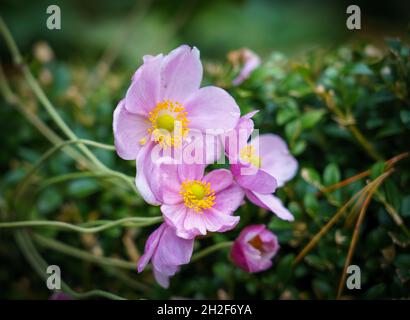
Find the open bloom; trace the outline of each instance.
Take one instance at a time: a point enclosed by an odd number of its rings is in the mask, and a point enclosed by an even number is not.
[[[248,140],[253,130],[253,122],[251,118],[256,112],[252,112],[242,117],[238,123],[237,127],[228,136],[228,140],[225,145],[226,151],[231,163],[230,168],[237,182],[245,191],[247,198],[253,203],[274,213],[280,218],[286,220],[293,220],[293,216],[283,205],[280,199],[272,195],[276,188],[283,186],[285,182],[291,179],[296,173],[298,166],[296,159],[291,155],[286,144],[279,136],[272,134],[268,134],[260,135],[248,142]]]
[[[271,267],[272,263],[272,259],[276,254],[279,249],[279,246],[277,238],[272,232],[266,229],[265,225],[251,225],[242,230],[239,236],[235,241],[232,247],[231,253],[231,257],[235,264],[244,270],[251,273],[263,271]]]
[[[176,236],[175,229],[164,223],[150,235],[146,243],[144,253],[138,261],[138,272],[142,272],[146,266],[151,260],[153,269],[154,276],[156,280],[162,287],[167,288],[169,285],[169,277],[173,276],[179,269],[180,265],[189,263],[192,253],[194,240],[187,240]]]
[[[193,130],[203,133],[211,131],[218,135],[235,127],[240,115],[240,111],[235,101],[227,92],[220,88],[212,86],[200,88],[203,72],[198,49],[183,45],[166,55],[160,54],[156,56],[144,56],[144,63],[135,73],[124,99],[120,101],[114,112],[113,121],[113,127],[116,149],[119,156],[127,160],[137,160],[137,170],[136,185],[141,194],[147,202],[155,205],[160,204],[150,188],[149,176],[152,165],[151,153],[155,145],[158,149],[179,148],[183,143],[189,132]]]
[[[181,238],[191,239],[199,235],[205,235],[209,232],[222,232],[230,230],[235,227],[239,221],[239,217],[233,216],[233,212],[238,208],[243,200],[244,194],[242,190],[234,181],[231,172],[225,169],[214,170],[205,175],[204,174],[205,165],[199,165],[195,164],[189,165],[161,164],[161,171],[162,176],[161,183],[161,199],[162,203],[161,208],[165,221],[176,229],[176,234]]]

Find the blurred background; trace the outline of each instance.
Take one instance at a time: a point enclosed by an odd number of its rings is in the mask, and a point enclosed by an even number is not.
[[[155,228],[113,228],[97,234],[80,234],[53,229],[25,229],[26,243],[13,230],[0,229],[0,299],[48,299],[51,294],[32,262],[31,253],[38,251],[47,262],[62,266],[62,278],[75,290],[81,292],[96,288],[132,298],[196,298],[335,299],[357,212],[352,210],[347,223],[339,222],[297,268],[291,269],[295,257],[343,204],[385,169],[382,162],[407,150],[410,137],[410,79],[409,40],[410,2],[401,0],[378,2],[367,0],[353,2],[361,8],[361,30],[350,31],[346,27],[346,9],[351,1],[219,0],[121,0],[23,1],[1,0],[0,12],[23,55],[23,59],[62,117],[79,137],[112,145],[112,113],[117,103],[125,94],[131,77],[145,54],[166,53],[183,43],[198,47],[205,67],[205,83],[213,83],[225,88],[234,96],[244,113],[257,108],[262,111],[254,118],[262,133],[274,132],[284,137],[306,175],[299,175],[277,194],[297,218],[294,224],[280,221],[270,213],[249,204],[240,208],[241,223],[234,231],[209,237],[196,242],[195,252],[225,241],[232,241],[247,224],[264,223],[279,236],[281,249],[271,269],[260,274],[247,274],[230,263],[227,250],[222,250],[184,267],[171,281],[170,290],[164,290],[156,284],[149,270],[137,276],[135,267],[148,236]],[[32,219],[55,220],[78,224],[96,220],[114,220],[126,217],[160,215],[159,209],[148,205],[124,188],[113,185],[109,179],[82,178],[58,182],[54,178],[85,169],[62,152],[52,157],[36,176],[27,194],[16,200],[24,209],[17,218],[14,209],[16,189],[34,163],[52,146],[28,121],[27,111],[37,117],[59,135],[64,137],[44,109],[18,67],[14,65],[5,43],[1,37],[0,50],[2,68],[14,95],[2,96],[0,111],[1,142],[0,163],[0,220]],[[365,235],[359,243],[353,262],[363,267],[363,289],[345,294],[347,299],[410,298],[410,233],[406,227],[410,221],[410,163],[405,161],[368,209],[370,213],[362,228]],[[249,48],[262,57],[262,66],[240,87],[232,87],[232,79],[239,70],[227,53],[244,47]],[[96,155],[105,165],[132,176],[136,173],[133,161],[123,161],[113,152],[93,148]],[[345,180],[372,167],[372,176],[334,192],[321,193],[326,187]],[[61,30],[48,30],[46,8],[54,3],[61,8]],[[354,130],[359,130],[376,150],[376,156],[355,139]],[[335,114],[325,97],[333,97],[342,114]],[[119,266],[115,264],[105,258],[120,259]]]
[[[78,59],[92,64],[108,46],[121,42],[118,62],[132,66],[139,63],[138,57],[148,53],[166,52],[182,43],[186,43],[199,47],[203,56],[209,58],[223,58],[227,52],[243,47],[249,47],[263,56],[275,50],[293,54],[301,50],[322,46],[335,46],[347,40],[371,39],[381,43],[384,37],[405,36],[410,13],[410,5],[408,1],[393,0],[386,3],[367,0],[353,1],[296,0],[292,1],[278,0],[174,0],[151,0],[137,1],[133,0],[111,1],[107,0],[73,1],[21,1],[3,0],[1,6],[1,12],[17,40],[23,52],[30,52],[30,48],[36,41],[43,40],[47,41],[60,59]],[[358,31],[349,31],[346,27],[346,9],[351,3],[361,6],[362,20],[362,29]],[[58,4],[62,12],[62,30],[54,31],[46,29],[46,7],[51,4]]]

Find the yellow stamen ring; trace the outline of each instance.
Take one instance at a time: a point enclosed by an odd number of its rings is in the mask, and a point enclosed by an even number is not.
[[[185,180],[181,185],[180,194],[184,201],[185,206],[189,208],[194,209],[195,212],[200,213],[205,209],[209,209],[213,207],[215,203],[215,191],[211,189],[211,186],[209,182],[207,183],[197,180]]]
[[[164,148],[172,146],[177,146],[181,145],[183,138],[189,133],[187,113],[184,108],[180,103],[169,100],[165,100],[165,101],[158,103],[154,109],[149,114],[149,121],[151,125],[147,133],[152,134],[154,141],[160,144]]]
[[[261,157],[255,155],[255,149],[253,146],[249,145],[247,145],[240,150],[240,158],[244,161],[251,164],[256,167],[259,168],[261,167],[261,163],[262,161]]]

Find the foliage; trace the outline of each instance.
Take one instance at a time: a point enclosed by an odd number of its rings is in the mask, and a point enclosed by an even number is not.
[[[335,298],[358,216],[366,214],[360,225],[359,240],[353,254],[352,263],[360,266],[362,273],[362,289],[354,291],[344,290],[344,296],[361,299],[410,297],[410,234],[407,228],[410,222],[410,163],[405,155],[390,162],[385,161],[408,151],[410,135],[410,71],[409,46],[397,40],[388,40],[388,48],[379,48],[369,44],[343,46],[335,50],[315,50],[291,59],[275,51],[240,87],[230,86],[236,70],[228,63],[208,63],[206,69],[207,81],[224,87],[234,95],[244,114],[256,108],[261,111],[255,116],[255,126],[262,133],[274,132],[285,138],[300,164],[299,174],[277,193],[295,216],[295,222],[291,223],[279,220],[270,213],[249,204],[237,210],[242,222],[234,231],[205,238],[196,242],[195,253],[214,245],[218,249],[184,267],[173,279],[169,290],[164,290],[155,284],[150,272],[136,273],[136,261],[153,226],[141,227],[130,225],[129,221],[97,233],[71,232],[59,227],[0,228],[0,298],[47,298],[49,292],[32,267],[41,265],[41,260],[61,266],[63,279],[71,288],[79,292],[97,288],[129,298],[168,298],[173,297],[214,298],[315,299]],[[0,112],[2,132],[0,216],[2,222],[22,220],[60,221],[89,228],[94,220],[116,220],[129,217],[147,217],[146,225],[159,222],[147,218],[160,216],[159,209],[145,204],[128,184],[134,173],[134,163],[119,160],[109,147],[112,143],[112,111],[126,89],[133,70],[112,69],[102,78],[87,65],[43,58],[38,54],[24,59],[47,96],[55,104],[58,113],[77,137],[105,143],[89,147],[98,159],[95,164],[81,152],[82,143],[69,138],[73,144],[63,146],[43,162],[38,171],[32,173],[30,181],[24,180],[37,162],[52,145],[23,117],[33,115],[62,137],[64,133],[40,103],[35,91],[22,70],[12,64],[4,65],[12,92],[2,80],[4,102]],[[281,248],[272,268],[260,274],[249,274],[240,270],[229,261],[227,247],[219,244],[235,239],[242,228],[251,223],[265,223],[279,238]],[[348,200],[366,187],[378,185],[378,189],[367,188],[365,194],[371,198],[367,212],[364,196],[355,200],[303,259],[295,259],[309,242]],[[346,180],[363,172],[359,179]],[[37,249],[43,258],[36,258]]]

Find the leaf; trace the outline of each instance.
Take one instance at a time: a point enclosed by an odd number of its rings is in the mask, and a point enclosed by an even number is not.
[[[61,205],[63,201],[63,197],[62,196],[57,190],[58,189],[47,189],[47,190],[43,192],[38,200],[37,205],[39,211],[43,214],[47,214],[54,210],[55,210]]]
[[[319,207],[319,203],[314,194],[315,193],[306,193],[304,197],[304,203],[307,213],[315,220],[318,215]]]
[[[308,129],[314,127],[323,117],[326,112],[323,110],[313,110],[304,113],[301,118],[301,121],[302,129]]]
[[[323,182],[325,186],[329,186],[337,183],[340,182],[341,178],[341,176],[339,168],[337,164],[335,163],[331,163],[326,166],[326,167],[323,174]]]
[[[373,180],[380,176],[385,170],[386,165],[385,164],[383,161],[378,161],[380,162],[376,162],[371,168],[371,174],[370,176]]]
[[[300,140],[291,146],[291,153],[295,156],[297,156],[301,154],[305,151],[307,145],[305,140]]]
[[[89,179],[82,179],[80,180],[74,181],[69,184],[68,191],[72,196],[80,198],[86,197],[98,191],[99,187],[96,181]]]
[[[309,184],[319,189],[323,188],[323,186],[321,182],[321,179],[319,174],[315,169],[311,168],[303,168],[301,171],[301,175],[304,180]]]

